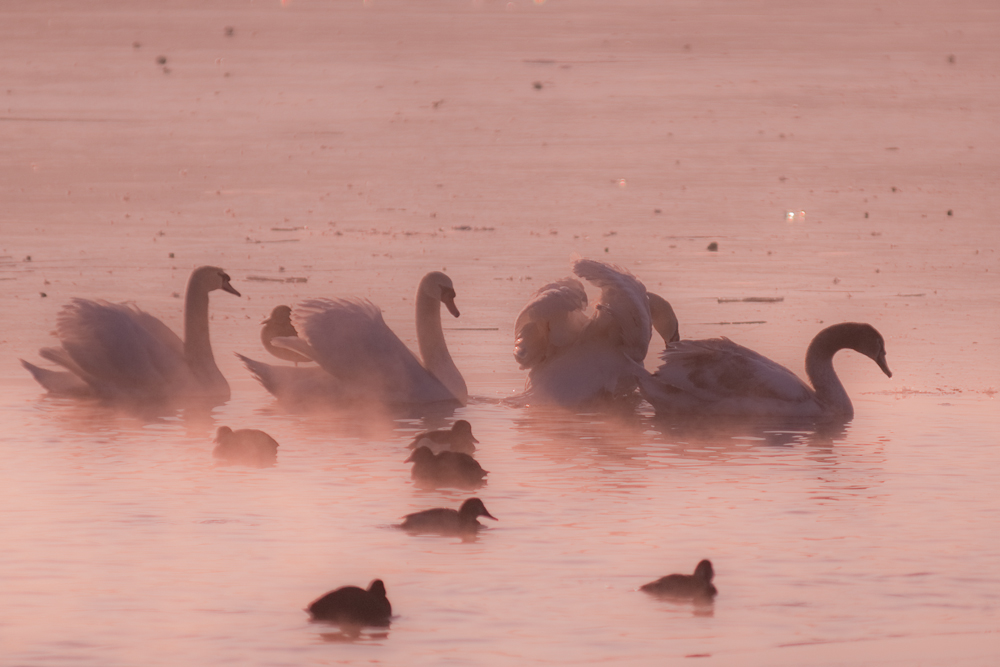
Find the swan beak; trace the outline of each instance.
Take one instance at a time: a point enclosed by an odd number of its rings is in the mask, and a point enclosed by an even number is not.
[[[232,294],[238,297],[241,297],[241,295],[227,280],[222,286],[222,290]]]
[[[892,377],[892,373],[889,368],[886,361],[884,352],[881,352],[875,360],[879,367],[884,372],[887,377]]]
[[[456,294],[454,290],[446,288],[442,288],[441,300],[446,306],[450,313],[456,318],[460,316],[460,314],[454,302]]]

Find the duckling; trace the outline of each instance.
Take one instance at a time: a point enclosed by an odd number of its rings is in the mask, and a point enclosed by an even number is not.
[[[262,431],[254,429],[240,429],[235,431],[226,425],[218,428],[214,442],[218,444],[213,451],[213,456],[228,463],[264,467],[273,466],[276,462],[278,443],[270,436]]]
[[[473,534],[483,527],[477,519],[480,515],[497,521],[487,510],[481,499],[474,497],[464,501],[458,510],[447,508],[435,508],[406,515],[400,526],[403,530],[414,533],[435,533],[445,535],[464,535]]]
[[[713,566],[709,560],[705,559],[700,561],[692,575],[674,574],[668,575],[640,587],[640,590],[656,595],[675,598],[705,599],[709,600],[717,594],[717,588],[711,583],[714,576]]]
[[[275,346],[271,341],[277,337],[298,337],[298,332],[290,321],[291,308],[285,304],[274,307],[269,317],[262,322],[263,326],[260,335],[261,341],[268,352],[281,359],[294,362],[296,366],[300,363],[312,362],[311,359],[297,352],[286,348]]]
[[[306,610],[314,620],[323,620],[354,625],[389,626],[392,612],[391,605],[386,596],[386,590],[382,580],[374,579],[366,590],[355,586],[344,586],[326,594],[311,603]]]
[[[436,453],[443,451],[451,451],[472,454],[476,449],[475,445],[480,442],[473,436],[470,423],[465,420],[458,420],[452,426],[450,430],[440,430],[424,432],[414,437],[413,441],[407,446],[411,449],[415,449],[420,446],[426,446]]]
[[[411,473],[413,479],[425,484],[437,486],[453,486],[465,488],[474,488],[480,486],[484,483],[483,479],[488,473],[470,455],[459,452],[445,451],[435,455],[428,446],[418,446],[406,461],[414,464]]]

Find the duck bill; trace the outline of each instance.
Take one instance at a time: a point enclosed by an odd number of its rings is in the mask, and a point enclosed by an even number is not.
[[[892,373],[889,368],[886,361],[885,357],[885,353],[883,351],[875,360],[878,365],[887,377],[892,377]]]
[[[479,516],[485,516],[483,517],[489,518],[495,521],[498,521],[498,519],[487,512],[484,513]]]
[[[460,315],[459,311],[456,306],[454,301],[456,296],[454,290],[443,288],[442,291],[441,301],[444,303],[448,310],[454,317],[458,318]]]

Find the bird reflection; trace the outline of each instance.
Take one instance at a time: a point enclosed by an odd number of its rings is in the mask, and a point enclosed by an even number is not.
[[[371,644],[375,644],[383,640],[387,639],[389,633],[387,630],[365,631],[364,626],[341,624],[339,632],[324,632],[319,634],[320,639],[325,642],[330,643]]]

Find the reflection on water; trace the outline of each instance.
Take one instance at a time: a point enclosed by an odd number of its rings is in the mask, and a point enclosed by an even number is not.
[[[325,632],[318,634],[322,641],[328,643],[343,643],[380,645],[389,636],[389,632],[384,630],[376,631],[367,631],[360,627],[352,626],[341,626],[341,630],[337,632]]]

